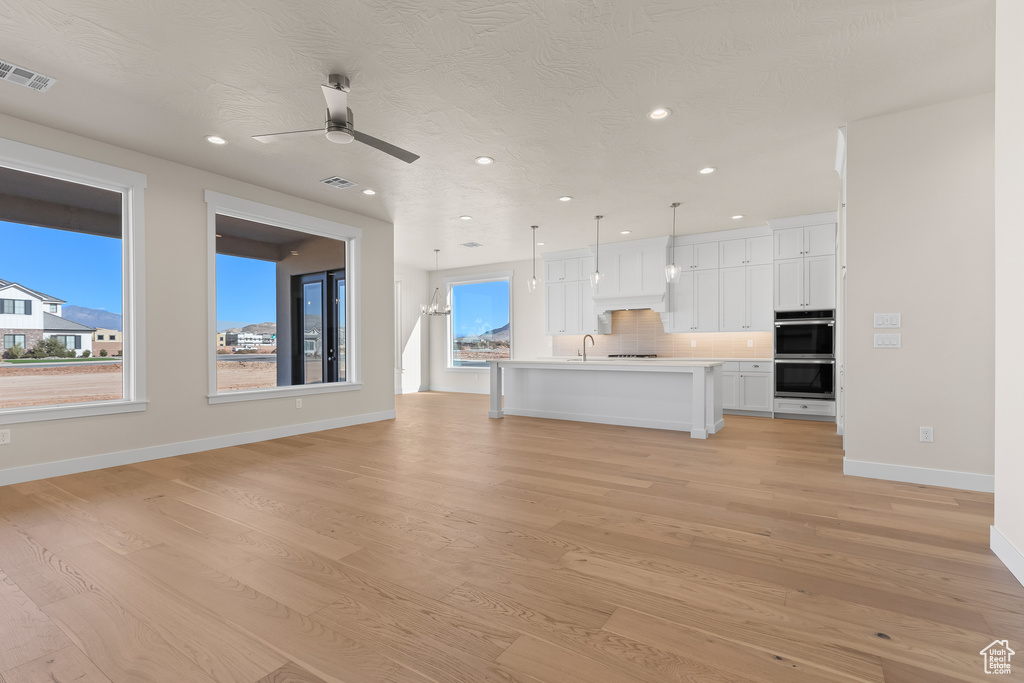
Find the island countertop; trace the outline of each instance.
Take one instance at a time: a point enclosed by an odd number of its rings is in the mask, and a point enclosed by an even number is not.
[[[581,358],[547,358],[523,360],[490,360],[489,364],[504,367],[556,367],[570,369],[618,371],[626,370],[631,371],[678,372],[691,372],[697,368],[708,368],[722,365],[723,361],[712,361],[681,359],[646,359],[597,357],[599,358],[589,358],[584,362]]]

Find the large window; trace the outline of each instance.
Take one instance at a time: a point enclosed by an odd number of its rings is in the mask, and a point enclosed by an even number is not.
[[[468,280],[462,279],[447,279],[452,309],[449,333],[449,367],[486,367],[489,360],[511,359],[510,274],[502,273]]]
[[[144,269],[142,242],[142,194],[146,181],[143,175],[0,138],[0,329],[3,333],[4,364],[0,369],[0,424],[145,410],[142,326],[137,324]],[[100,327],[122,331],[128,341],[119,355],[96,364],[91,357],[92,334]]]
[[[210,399],[213,403],[273,397],[283,393],[302,394],[358,388],[358,365],[355,353],[353,293],[360,230],[208,191],[213,249],[214,309],[211,316],[210,346],[212,358]]]

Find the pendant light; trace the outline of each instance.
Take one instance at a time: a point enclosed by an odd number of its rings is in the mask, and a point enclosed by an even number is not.
[[[602,277],[599,268],[599,235],[600,221],[604,216],[599,215],[595,216],[596,224],[595,262],[595,271],[590,276],[591,286],[596,289]]]
[[[439,288],[436,286],[429,304],[421,304],[421,314],[436,316],[445,316],[449,315],[451,311],[451,307],[447,302],[440,294]],[[435,255],[435,274],[438,269],[438,259],[439,249],[434,249]]]
[[[538,281],[536,274],[536,231],[539,226],[534,225],[531,226],[533,247],[533,275],[527,282],[528,291],[532,293],[537,289]]]
[[[671,263],[665,267],[666,280],[670,283],[679,281],[680,270],[674,262],[674,253],[676,226],[676,210],[680,203],[675,202],[670,205],[673,210],[672,227],[672,239],[669,246],[672,256]]]

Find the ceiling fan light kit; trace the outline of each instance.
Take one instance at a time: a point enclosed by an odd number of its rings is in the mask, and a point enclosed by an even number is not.
[[[348,144],[354,140],[360,142],[410,164],[417,160],[419,156],[396,146],[363,133],[354,129],[352,111],[347,105],[347,99],[350,88],[348,77],[340,74],[330,74],[329,83],[321,86],[327,105],[327,119],[324,128],[252,136],[255,140],[265,143],[274,142],[285,136],[305,136],[323,134],[329,141],[339,144]]]

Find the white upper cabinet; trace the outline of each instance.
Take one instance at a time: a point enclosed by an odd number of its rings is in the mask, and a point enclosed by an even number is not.
[[[669,285],[669,312],[662,315],[666,332],[713,332],[719,330],[719,285],[718,270],[682,271],[678,281]]]
[[[545,285],[546,299],[546,333],[550,335],[569,334],[581,334],[581,305],[580,288],[581,282],[555,282]]]
[[[719,268],[719,242],[708,242],[705,243],[679,245],[675,247],[676,258],[675,263],[681,270],[706,270]]]
[[[773,322],[772,273],[771,264],[720,269],[720,307],[719,322],[721,331],[770,331]]]
[[[580,278],[580,258],[570,258],[568,259],[562,259],[546,261],[545,270],[545,282],[549,283],[569,281],[578,281]]]
[[[835,238],[836,234],[835,223],[775,230],[774,237],[774,259],[777,260],[810,256],[819,256],[835,254],[836,250]]]
[[[719,267],[728,268],[749,265],[769,264],[773,261],[772,244],[772,236],[767,235],[757,237],[723,241],[719,243]]]

